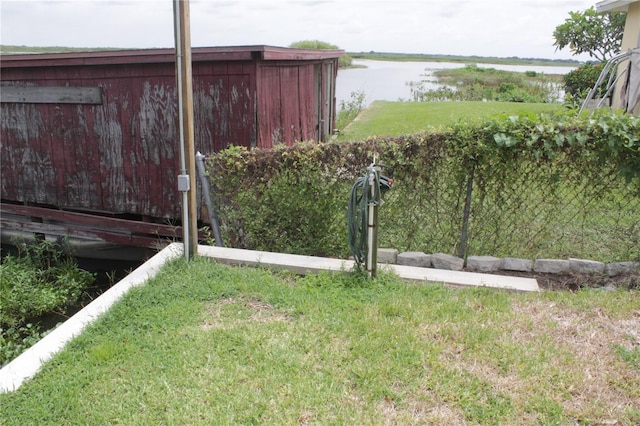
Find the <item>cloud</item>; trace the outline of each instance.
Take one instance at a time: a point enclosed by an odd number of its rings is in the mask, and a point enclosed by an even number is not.
[[[569,11],[589,8],[593,4],[592,0],[559,1],[555,0],[462,0],[454,3],[446,0],[190,0],[192,44],[200,46],[255,44],[288,45],[292,42],[307,39],[319,39],[353,51],[385,51],[465,55],[472,54],[486,56],[571,57],[570,52],[555,52],[552,36],[554,28],[566,20]],[[170,0],[89,1],[85,0],[61,1],[30,1],[0,0],[0,11],[2,43],[43,46],[58,45],[88,47],[173,47],[173,6]]]
[[[293,5],[310,6],[318,6],[328,4],[333,4],[334,2],[335,1],[325,0],[307,0],[309,1],[303,0],[289,0],[288,3]]]

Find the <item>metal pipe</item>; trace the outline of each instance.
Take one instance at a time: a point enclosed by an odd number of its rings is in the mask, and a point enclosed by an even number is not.
[[[474,173],[475,169],[475,163],[472,163],[467,180],[466,186],[466,190],[465,203],[463,213],[463,220],[460,238],[460,244],[457,251],[457,255],[461,258],[465,258],[466,253],[467,249],[468,231],[469,223],[470,219],[473,190]]]
[[[198,171],[198,173],[202,187],[203,196],[207,209],[217,247],[223,247],[223,243],[218,220],[217,215],[214,209],[210,194],[210,188],[206,173],[204,162],[205,156],[198,151],[196,154],[196,164]]]
[[[377,215],[378,203],[376,199],[378,180],[376,174],[375,165],[373,162],[369,168],[369,175],[368,175],[370,191],[370,197],[368,205],[368,228],[367,267],[370,277],[375,278],[377,271]]]
[[[594,85],[589,91],[578,112],[578,114],[582,113],[585,108],[587,108],[588,103],[593,99],[596,94],[598,88],[601,86],[611,69],[618,66],[620,62],[625,60],[632,55],[630,50],[626,52],[620,53],[607,61]],[[601,107],[604,101],[612,89],[617,83],[617,82],[624,72],[618,74],[612,83],[613,75],[610,76],[607,85],[606,93],[597,105],[598,108]]]

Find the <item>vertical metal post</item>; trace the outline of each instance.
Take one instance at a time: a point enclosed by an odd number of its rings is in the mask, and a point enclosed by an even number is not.
[[[370,197],[368,205],[368,227],[367,250],[367,262],[366,266],[370,276],[375,279],[377,271],[377,233],[378,211],[378,203],[376,199],[378,179],[376,179],[376,174],[375,165],[372,163],[369,167],[369,173],[368,175],[370,191]]]
[[[185,258],[188,260],[197,254],[198,237],[197,222],[197,215],[195,151],[194,136],[193,101],[191,55],[189,0],[174,0],[174,25],[176,49],[176,65],[178,108],[180,129],[180,150],[181,174],[178,180],[179,184],[179,189],[183,194],[183,234]]]
[[[223,242],[219,225],[219,222],[211,198],[211,191],[207,177],[204,161],[205,157],[198,151],[196,154],[196,163],[201,184],[203,197],[206,205],[216,245],[216,246],[221,247],[223,246]]]
[[[465,202],[463,214],[463,220],[460,239],[460,245],[458,246],[457,255],[461,258],[465,258],[467,250],[468,240],[468,231],[473,191],[473,186],[475,163],[472,163],[467,180]]]

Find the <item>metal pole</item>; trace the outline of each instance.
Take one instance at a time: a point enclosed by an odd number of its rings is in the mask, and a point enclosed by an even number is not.
[[[196,163],[201,184],[204,199],[207,209],[216,244],[216,246],[221,247],[223,246],[223,242],[216,212],[215,212],[211,198],[209,182],[207,178],[205,166],[204,162],[205,156],[198,151],[196,154]]]
[[[375,165],[372,163],[369,167],[369,173],[368,175],[370,191],[370,197],[368,205],[368,217],[367,262],[367,267],[370,277],[375,278],[377,270],[377,216],[378,204],[376,198],[376,187],[377,183]]]
[[[195,151],[194,136],[193,103],[191,55],[189,0],[174,0],[174,23],[176,50],[176,68],[180,132],[180,138],[181,174],[178,178],[178,188],[183,194],[183,234],[185,258],[188,260],[197,254],[198,237],[197,222],[197,215]]]
[[[463,213],[463,220],[460,239],[460,244],[457,251],[457,256],[464,259],[467,251],[468,239],[468,229],[469,225],[473,190],[474,173],[475,169],[475,163],[472,163],[467,180],[466,188],[466,192],[465,203]]]

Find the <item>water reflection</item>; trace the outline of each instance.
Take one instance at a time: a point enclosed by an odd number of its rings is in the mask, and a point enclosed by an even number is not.
[[[341,101],[349,101],[353,92],[362,91],[366,94],[365,104],[367,105],[376,100],[398,101],[403,100],[411,100],[411,93],[410,82],[427,81],[423,89],[435,89],[440,86],[435,83],[436,79],[433,75],[434,71],[442,69],[462,68],[466,65],[462,63],[434,62],[402,62],[367,60],[353,60],[354,65],[363,65],[367,68],[358,68],[339,70],[336,85],[337,106],[339,110]],[[478,67],[493,68],[501,70],[522,72],[531,71],[547,74],[565,74],[576,68],[563,66],[504,65],[500,64],[477,64]]]

